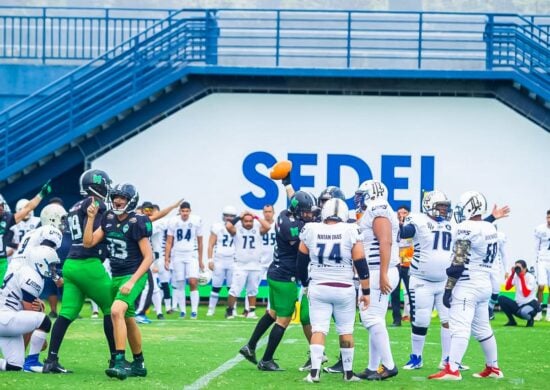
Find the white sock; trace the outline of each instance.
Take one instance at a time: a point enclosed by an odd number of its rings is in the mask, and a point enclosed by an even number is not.
[[[378,368],[380,364],[380,356],[378,352],[377,347],[373,340],[374,336],[369,332],[369,358],[368,369],[372,371],[376,371]]]
[[[404,307],[403,316],[410,316],[410,310],[409,297],[405,290],[404,293]]]
[[[346,348],[340,347],[340,350],[342,358],[343,368],[345,372],[354,370],[353,369],[354,348]]]
[[[209,310],[214,310],[218,302],[219,298],[219,293],[217,292],[212,291],[210,295],[209,302]]]
[[[418,335],[413,333],[411,338],[412,344],[412,354],[419,356],[422,356],[426,336],[424,335]]]
[[[99,311],[99,309],[97,303],[96,304],[93,300],[91,301],[92,313],[98,313]]]
[[[162,292],[159,290],[158,290],[154,292],[152,297],[152,301],[154,309],[157,315],[162,314]]]
[[[315,344],[311,344],[310,346],[311,370],[317,369],[316,370],[320,371],[324,352],[325,347],[323,346],[325,345]]]
[[[46,340],[46,334],[43,330],[36,329],[32,334],[30,340],[29,355],[38,355],[42,349]]]
[[[454,371],[458,370],[459,364],[461,363],[468,346],[469,338],[459,337],[455,336],[451,338],[451,342],[449,354],[449,362],[451,370]]]
[[[245,310],[248,312],[250,309],[249,297],[247,296],[246,295],[244,300],[245,306]]]
[[[185,281],[176,281],[174,287],[174,298],[181,312],[185,312],[186,310],[186,298],[185,285]]]
[[[172,310],[172,299],[170,298],[166,299],[164,299],[164,304],[167,312],[168,311]]]
[[[199,312],[198,311],[199,301],[200,300],[199,291],[197,290],[190,292],[191,307],[191,311],[195,313]]]
[[[441,360],[443,361],[444,360],[449,356],[451,343],[451,334],[449,329],[447,328],[441,327],[441,340],[442,356]]]
[[[380,356],[381,363],[388,369],[392,370],[395,366],[390,347],[390,342],[388,333],[386,328],[383,324],[377,323],[369,329],[373,337],[373,341]]]
[[[140,296],[140,300],[138,306],[136,310],[136,313],[141,313],[143,310],[145,306],[145,303],[146,301],[149,288],[149,284],[147,282]]]
[[[6,371],[6,369],[7,361],[4,359],[0,358],[0,371]]]
[[[490,338],[480,342],[482,349],[484,353],[487,366],[498,368],[497,347],[496,340],[493,334]]]

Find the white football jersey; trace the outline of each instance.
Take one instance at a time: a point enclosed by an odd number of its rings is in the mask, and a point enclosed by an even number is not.
[[[24,235],[30,231],[36,229],[40,222],[40,218],[33,216],[27,220],[23,220],[18,223],[10,228],[14,232],[13,242],[17,244],[21,243]]]
[[[330,225],[323,223],[309,223],[305,225],[300,234],[300,239],[309,250],[310,261],[309,276],[313,282],[320,281],[343,282],[353,284],[354,273],[352,255],[352,248],[355,243],[360,242],[360,236],[356,225],[343,222]]]
[[[385,218],[391,221],[392,235],[392,241],[390,263],[390,267],[399,264],[399,248],[398,244],[399,222],[396,214],[387,201],[380,199],[370,202],[359,222],[359,229],[362,238],[367,261],[371,270],[380,270],[380,262],[379,243],[374,235],[373,228],[374,219],[378,217]]]
[[[182,220],[181,216],[177,216],[171,219],[168,226],[168,236],[173,236],[174,238],[173,242],[172,255],[180,253],[188,254],[189,253],[197,250],[197,237],[202,237],[202,221],[200,217],[192,214],[186,221]]]
[[[211,233],[217,236],[217,240],[214,249],[214,258],[225,258],[229,257],[233,258],[235,254],[234,240],[232,235],[228,232],[224,223],[222,222],[215,222],[211,227]]]
[[[165,244],[168,226],[170,219],[168,218],[162,218],[159,220],[157,220],[152,223],[153,228],[152,235],[150,239],[153,252],[158,255],[158,259],[163,259],[165,250]]]
[[[2,284],[0,287],[0,311],[4,310],[19,311],[23,309],[23,300],[30,302],[39,297],[42,291],[44,283],[43,278],[34,270],[30,267],[26,265],[19,267],[9,264],[7,271]]]
[[[240,221],[235,225],[236,233],[234,236],[235,258],[236,263],[241,264],[246,264],[246,269],[251,270],[261,270],[260,263],[262,248],[262,234],[260,233],[261,225],[258,220],[254,220],[253,227],[249,230],[245,229]]]
[[[477,221],[467,220],[457,225],[454,235],[455,240],[465,240],[469,241],[471,246],[470,251],[465,268],[458,282],[459,283],[482,278],[489,278],[498,252],[498,241],[496,228],[491,223],[484,221]]]
[[[546,224],[542,224],[537,226],[535,230],[535,237],[537,260],[540,261],[550,262],[550,227]]]
[[[54,249],[56,250],[60,247],[63,237],[62,233],[58,228],[51,226],[40,226],[38,228],[28,232],[23,238],[17,250],[11,258],[11,263],[18,264],[20,265],[25,263],[26,257],[30,250],[41,245],[44,240],[48,240],[54,244]]]
[[[450,265],[452,249],[452,228],[450,222],[446,221],[438,222],[434,220],[425,214],[415,213],[405,219],[405,224],[410,224],[414,226],[415,230],[415,235],[413,236],[414,252],[410,267],[410,274],[416,276],[417,278],[433,282],[439,282],[447,279],[446,270]]]
[[[507,240],[506,236],[503,232],[499,231],[497,231],[498,252],[496,257],[495,264],[499,265],[506,270],[507,270],[512,267],[507,264],[507,259],[505,251],[505,247]]]
[[[267,266],[271,263],[273,259],[273,255],[276,242],[276,238],[275,221],[273,221],[270,228],[266,234],[262,235],[262,248],[261,261],[262,265]]]

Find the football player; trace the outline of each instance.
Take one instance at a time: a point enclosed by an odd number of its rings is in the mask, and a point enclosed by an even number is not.
[[[145,367],[142,349],[141,333],[135,321],[135,301],[147,282],[147,273],[153,261],[153,254],[149,238],[152,233],[152,223],[147,216],[134,213],[139,201],[139,195],[135,187],[130,184],[118,184],[108,193],[109,210],[102,215],[99,227],[94,230],[95,221],[100,207],[93,200],[87,208],[87,219],[83,235],[83,247],[88,248],[93,248],[105,239],[107,246],[112,275],[112,281],[111,292],[114,297],[111,309],[116,350],[114,365],[105,371],[107,376],[124,380],[128,376],[146,376],[148,371]],[[125,357],[125,348],[127,338],[133,354],[133,360],[128,371]]]
[[[537,280],[539,287],[537,296],[540,303],[543,304],[543,294],[545,286],[550,286],[550,209],[546,213],[546,223],[537,226],[534,233],[535,239],[536,262],[537,276]],[[550,311],[547,306],[546,316],[546,320],[550,322]],[[534,319],[538,321],[542,319],[542,312],[539,312]]]
[[[38,194],[18,211],[14,215],[9,211],[9,207],[1,194],[0,197],[0,237],[8,236],[11,231],[11,227],[24,220],[38,205],[44,197],[51,193],[52,189],[49,179],[48,182],[44,184]],[[2,239],[0,243],[0,280],[3,280],[8,265],[7,256],[7,243],[11,241],[11,240]]]
[[[281,370],[273,358],[276,349],[283,337],[286,329],[290,322],[295,309],[298,291],[296,283],[296,260],[299,242],[299,234],[305,223],[312,221],[315,202],[311,195],[302,191],[297,191],[291,199],[288,209],[282,211],[277,218],[276,227],[276,247],[273,260],[267,272],[269,291],[270,308],[258,322],[250,339],[246,345],[241,348],[239,352],[248,360],[257,365],[260,370],[267,371],[277,371]],[[275,324],[270,333],[268,345],[261,361],[257,361],[255,354],[255,349],[260,338],[274,322]]]
[[[398,370],[394,362],[390,346],[389,336],[386,327],[385,318],[388,307],[389,294],[396,288],[399,278],[397,266],[399,262],[399,250],[397,242],[399,230],[399,223],[396,214],[387,201],[388,190],[382,182],[375,180],[369,180],[361,184],[355,195],[355,202],[358,213],[362,213],[359,226],[370,271],[371,304],[367,310],[359,312],[362,323],[369,333],[369,360],[368,367],[362,372],[358,374],[359,378],[370,380],[384,380],[397,375]]]
[[[113,335],[113,328],[110,314],[112,301],[111,284],[111,279],[102,263],[106,257],[105,248],[102,244],[92,248],[83,247],[83,233],[88,218],[87,209],[92,203],[96,204],[100,216],[106,211],[105,200],[110,189],[111,180],[105,171],[94,169],[88,169],[79,177],[80,193],[84,198],[73,205],[69,212],[67,219],[72,239],[72,245],[68,256],[63,265],[64,289],[61,309],[52,330],[49,346],[48,356],[44,363],[43,373],[71,373],[59,363],[58,353],[69,325],[78,317],[87,296],[97,303],[103,314],[103,326],[110,352],[110,365],[114,365],[114,358],[116,353]],[[94,228],[98,228],[100,223],[99,218],[94,221]]]
[[[349,212],[345,202],[337,198],[332,198],[324,203],[321,213],[322,223],[307,223],[300,234],[300,242],[297,260],[297,272],[303,286],[308,286],[308,292],[311,317],[312,333],[310,345],[311,369],[305,380],[310,383],[319,382],[324,352],[325,339],[330,327],[331,317],[334,317],[336,329],[339,335],[345,381],[361,381],[353,373],[354,342],[353,335],[356,307],[356,294],[354,286],[354,266],[358,273],[362,290],[360,305],[362,310],[367,309],[370,303],[369,272],[362,244],[356,226],[347,223]]]
[[[219,297],[219,293],[225,281],[227,288],[231,287],[235,256],[235,250],[233,237],[226,228],[226,223],[234,219],[237,215],[237,211],[235,207],[231,206],[225,206],[222,211],[222,222],[216,222],[211,226],[207,252],[208,258],[208,268],[213,272],[212,279],[212,287],[208,307],[207,316],[213,316]]]
[[[39,226],[41,218],[34,216],[34,209],[21,221],[15,225],[10,228],[13,234],[13,239],[11,243],[12,249],[16,250],[18,246],[22,241],[23,236],[28,232],[34,229]],[[29,200],[24,198],[19,200],[16,204],[16,212],[21,211],[29,202]]]
[[[459,370],[459,365],[467,349],[470,335],[474,336],[480,343],[485,356],[486,367],[482,372],[473,375],[478,378],[502,378],[503,374],[498,366],[497,351],[497,345],[489,320],[488,305],[492,290],[491,281],[492,266],[498,251],[498,241],[496,229],[491,223],[482,220],[482,216],[487,210],[487,201],[481,193],[474,191],[469,191],[461,195],[460,200],[455,212],[455,217],[458,223],[454,237],[454,241],[451,266],[446,270],[448,277],[443,298],[444,305],[450,309],[449,313],[451,337],[450,349],[448,362],[441,371],[427,378],[437,380],[461,380],[462,376]]]
[[[169,224],[166,241],[165,254],[165,269],[172,267],[172,281],[174,289],[174,298],[180,308],[180,320],[186,317],[186,295],[185,288],[186,280],[189,280],[191,307],[191,319],[197,319],[199,300],[198,282],[199,270],[204,270],[203,253],[202,221],[200,217],[191,213],[191,207],[189,202],[185,201],[180,204],[180,216],[172,218]]]
[[[51,330],[51,319],[43,313],[44,306],[39,297],[43,287],[44,279],[55,276],[55,265],[60,261],[54,249],[43,245],[34,248],[29,252],[25,264],[11,264],[0,288],[0,350],[5,358],[0,358],[0,371],[18,371],[23,368],[30,372],[40,372],[42,368],[39,362],[38,357],[46,342],[46,334]],[[25,347],[23,335],[31,332],[29,356],[24,363]]]
[[[249,211],[245,211],[238,217],[234,217],[231,221],[227,221],[225,227],[233,239],[235,251],[235,261],[232,280],[227,301],[226,318],[230,319],[234,318],[233,312],[236,301],[244,286],[246,285],[246,296],[249,302],[249,311],[246,318],[257,318],[255,313],[256,297],[262,274],[262,270],[260,261],[262,252],[262,236],[268,232],[270,228],[269,223],[255,215]]]

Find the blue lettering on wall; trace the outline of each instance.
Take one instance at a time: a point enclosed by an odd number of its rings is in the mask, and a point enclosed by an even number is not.
[[[276,182],[260,173],[256,169],[257,165],[263,165],[269,168],[277,162],[276,158],[267,152],[253,152],[244,159],[242,167],[243,174],[247,180],[259,187],[265,191],[265,197],[259,197],[250,192],[240,196],[245,205],[253,209],[262,209],[267,204],[275,204],[278,198],[279,190]]]
[[[257,165],[263,165],[268,168],[274,165],[277,160],[272,154],[262,151],[253,152],[244,158],[242,168],[244,177],[252,184],[257,186],[266,193],[262,198],[250,191],[240,197],[246,206],[255,209],[261,209],[266,204],[276,204],[281,188],[279,181],[274,181],[257,170]],[[409,155],[381,155],[381,172],[380,179],[389,188],[388,200],[394,209],[403,204],[411,206],[411,199],[395,199],[395,190],[409,190],[409,177],[396,177],[395,169],[400,167],[411,168],[413,158]],[[328,154],[327,159],[327,185],[341,186],[341,167],[348,167],[354,170],[358,176],[357,187],[364,181],[373,178],[372,172],[368,164],[357,156],[342,154]],[[318,155],[313,153],[289,153],[287,158],[293,162],[293,168],[291,174],[292,183],[295,190],[303,188],[314,188],[316,184],[314,175],[302,175],[302,166],[318,166]],[[421,156],[420,171],[420,202],[423,192],[433,190],[434,184],[435,156]],[[348,207],[353,208],[353,197],[347,199]],[[357,189],[344,188],[344,193]]]

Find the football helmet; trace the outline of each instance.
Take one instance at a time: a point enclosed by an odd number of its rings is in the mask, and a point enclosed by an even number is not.
[[[225,221],[227,217],[228,219],[229,217],[234,218],[236,215],[237,217],[237,210],[234,206],[228,205],[224,207],[222,211],[222,220]]]
[[[80,185],[80,194],[86,196],[97,196],[103,200],[105,200],[111,187],[112,182],[110,178],[106,172],[102,170],[94,169],[90,169],[83,172],[79,179]]]
[[[41,245],[34,248],[32,248],[27,256],[27,263],[30,267],[36,271],[44,278],[51,278],[55,279],[58,278],[56,270],[56,265],[60,263],[60,260],[56,252],[53,248],[43,245]]]
[[[198,284],[202,286],[209,284],[212,278],[212,272],[210,269],[206,268],[205,269],[200,271],[199,273],[198,280]]]
[[[16,203],[16,213],[20,211],[30,202],[28,199],[22,198]],[[34,210],[32,210],[24,219],[25,221],[29,219],[34,216]]]
[[[310,194],[304,191],[297,191],[290,200],[290,204],[288,210],[297,218],[305,222],[309,222],[313,219],[313,215],[315,203],[314,197]]]
[[[329,186],[320,193],[318,200],[318,207],[323,208],[324,203],[330,199],[337,198],[346,201],[346,198],[344,194],[339,187],[333,186]]]
[[[346,222],[349,218],[349,210],[347,206],[346,202],[338,198],[332,198],[325,202],[321,211],[321,217],[322,221],[330,220],[340,222]]]
[[[380,181],[376,180],[367,180],[361,184],[356,192],[355,191],[354,202],[355,206],[358,213],[362,213],[372,200],[381,199],[387,200],[388,195],[388,191],[386,186]]]
[[[486,213],[487,209],[487,203],[486,199],[483,194],[476,191],[469,191],[462,194],[460,198],[459,202],[455,208],[454,216],[457,223],[464,222],[462,221],[468,220],[475,216],[481,216]]]
[[[452,214],[451,207],[451,203],[448,199],[446,195],[442,191],[434,190],[425,192],[423,198],[422,202],[422,206],[423,212],[431,217],[435,220],[439,222],[446,221],[450,221]]]
[[[40,221],[43,226],[52,226],[62,231],[64,230],[68,213],[63,207],[57,204],[52,203],[48,205],[43,208],[40,214]]]
[[[126,183],[122,184],[118,184],[109,191],[109,195],[107,201],[110,211],[111,209],[116,215],[120,215],[134,211],[137,207],[139,200],[139,195],[134,185]],[[127,199],[127,203],[125,207],[121,209],[115,209],[113,199],[118,196]]]

